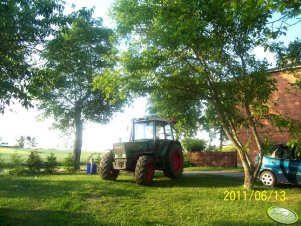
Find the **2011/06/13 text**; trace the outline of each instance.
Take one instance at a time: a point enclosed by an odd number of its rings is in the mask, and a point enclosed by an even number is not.
[[[223,192],[224,194],[224,201],[233,201],[237,200],[248,201],[256,200],[254,201],[285,201],[286,199],[286,192],[284,191],[272,191],[274,190],[268,191],[253,191],[255,190],[249,191],[229,191],[227,190]]]

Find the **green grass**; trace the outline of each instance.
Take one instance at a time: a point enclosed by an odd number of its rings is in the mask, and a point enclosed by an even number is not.
[[[68,153],[72,153],[72,150],[67,150],[45,149],[20,149],[14,148],[0,147],[0,158],[4,160],[4,162],[8,163],[11,159],[11,155],[15,153],[16,152],[20,155],[22,160],[25,161],[32,150],[36,150],[40,152],[40,156],[45,160],[47,155],[48,156],[50,153],[54,153],[57,158],[58,163],[62,163],[64,159],[68,154]],[[81,156],[81,162],[84,163],[88,162],[88,157],[92,154],[96,154],[100,153],[100,151],[98,152],[82,151]]]
[[[286,201],[280,201],[274,197],[269,201],[244,200],[224,201],[226,191],[243,192],[242,185],[242,179],[221,176],[201,175],[184,175],[181,179],[173,180],[163,177],[162,173],[157,173],[152,187],[135,185],[132,175],[122,174],[116,182],[100,180],[98,175],[85,175],[81,174],[71,175],[60,175],[29,177],[12,177],[5,175],[0,175],[0,225],[20,225],[24,226],[41,225],[45,226],[52,225],[90,225],[185,225],[193,226],[199,225],[278,225],[266,216],[266,211],[270,206],[279,205],[291,208],[301,216],[301,189],[293,186],[282,186],[273,190],[256,184],[257,191],[278,192],[284,191],[286,195]]]

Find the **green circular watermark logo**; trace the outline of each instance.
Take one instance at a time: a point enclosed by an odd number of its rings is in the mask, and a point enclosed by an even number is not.
[[[298,215],[293,211],[285,207],[270,207],[267,211],[268,216],[273,220],[279,223],[286,224],[292,224],[297,222],[298,220]]]

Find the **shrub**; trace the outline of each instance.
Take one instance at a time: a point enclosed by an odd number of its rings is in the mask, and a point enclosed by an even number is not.
[[[74,169],[74,165],[73,154],[71,153],[70,152],[66,158],[64,158],[63,165],[66,171],[70,172],[70,173],[75,171]]]
[[[4,161],[0,156],[0,172],[2,172],[5,167],[5,165]]]
[[[10,171],[9,172],[10,174],[15,175],[19,175],[23,174],[25,170],[24,169],[23,162],[20,155],[19,155],[16,150],[11,156],[11,165],[12,167]]]
[[[208,148],[207,146],[206,151],[215,152],[219,151],[219,148],[217,146],[213,145],[208,145]]]
[[[199,151],[204,151],[206,147],[207,142],[205,140],[201,139],[194,139],[190,138],[186,138],[182,140],[182,144],[185,150],[190,152]]]
[[[191,162],[187,153],[184,153],[184,167],[191,167],[196,165]]]
[[[95,158],[95,162],[94,160],[95,164],[97,164],[97,166],[100,162],[101,158],[101,155],[102,154],[98,153]]]
[[[91,153],[93,154],[89,155],[87,159],[87,163],[90,163],[90,159],[93,158],[94,159],[94,163],[96,164],[100,164],[99,163],[101,159],[101,154],[99,153]]]
[[[46,162],[44,164],[45,172],[48,173],[54,173],[56,171],[57,165],[58,167],[57,159],[54,153],[51,153],[50,155],[46,157]]]
[[[235,152],[236,150],[235,146],[233,145],[226,145],[228,146],[223,146],[222,148],[222,152]]]
[[[27,160],[27,166],[30,174],[31,173],[39,173],[41,170],[43,166],[43,161],[38,151],[31,151],[29,156]]]

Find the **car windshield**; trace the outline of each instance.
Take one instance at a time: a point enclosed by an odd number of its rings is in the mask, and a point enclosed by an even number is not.
[[[137,122],[135,123],[134,124],[134,132],[135,130],[134,136],[134,140],[148,139],[152,139],[154,138],[153,134],[154,128],[154,123],[152,122]]]
[[[278,145],[280,146],[276,146],[274,151],[271,155],[271,157],[276,158],[282,159],[286,159],[299,160],[300,162],[301,157],[297,150],[291,148],[285,145]]]

